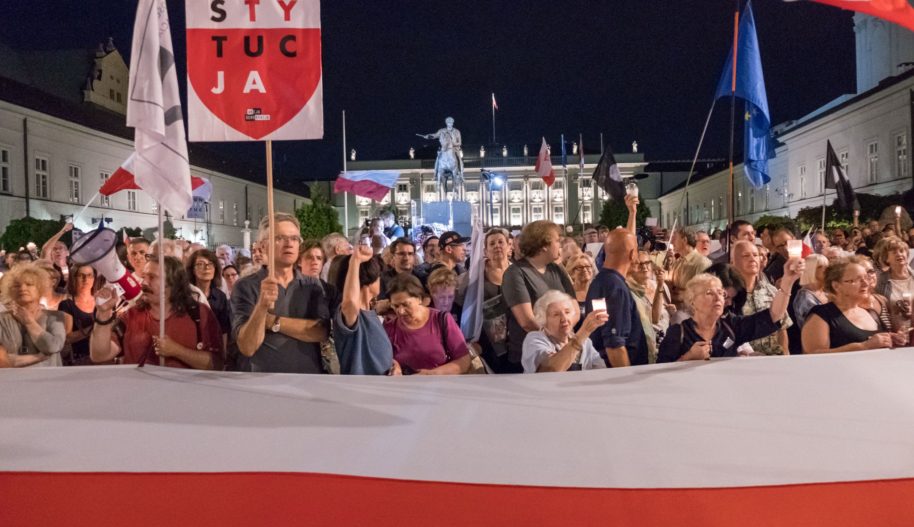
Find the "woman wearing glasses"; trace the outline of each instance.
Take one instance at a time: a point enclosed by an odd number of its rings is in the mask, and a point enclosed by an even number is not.
[[[832,302],[811,308],[802,331],[803,353],[827,353],[887,348],[892,346],[892,334],[880,318],[862,306],[870,301],[871,287],[865,267],[849,259],[843,259],[832,263],[825,271],[825,289],[832,297]]]
[[[186,264],[186,271],[192,285],[196,286],[203,294],[205,300],[197,299],[200,303],[206,302],[215,315],[220,327],[220,332],[223,336],[224,350],[228,335],[231,331],[231,314],[230,305],[227,297],[221,289],[222,277],[220,264],[217,257],[211,250],[201,249],[192,253]]]
[[[803,270],[802,260],[796,259],[785,264],[785,273],[769,308],[747,316],[724,315],[727,295],[719,278],[707,273],[698,274],[688,282],[685,289],[684,301],[691,309],[692,317],[670,327],[660,346],[658,362],[672,362],[684,360],[703,360],[712,358],[737,356],[739,348],[746,343],[776,333],[781,327],[781,322],[787,311],[791,289]]]
[[[589,254],[581,252],[570,257],[566,263],[565,269],[571,279],[575,294],[575,298],[578,304],[581,313],[586,312],[584,305],[586,301],[589,287],[593,279],[596,269],[593,259]],[[578,330],[583,322],[583,316],[573,329]]]

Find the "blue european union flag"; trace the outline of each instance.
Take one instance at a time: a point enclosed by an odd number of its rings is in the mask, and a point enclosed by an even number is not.
[[[737,49],[736,95],[746,102],[745,123],[744,168],[749,181],[756,189],[771,181],[768,172],[768,160],[774,157],[774,145],[770,135],[770,117],[757,35],[750,1],[747,3],[745,13],[740,22]],[[733,54],[731,49],[714,98],[726,97],[731,95],[733,71]]]

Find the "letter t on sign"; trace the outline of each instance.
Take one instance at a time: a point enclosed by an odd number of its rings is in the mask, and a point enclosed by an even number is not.
[[[249,17],[251,22],[256,22],[256,10],[261,0],[244,0],[244,3],[248,6],[249,10]]]

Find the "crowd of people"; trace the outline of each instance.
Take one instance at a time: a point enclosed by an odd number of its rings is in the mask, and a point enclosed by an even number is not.
[[[491,227],[480,238],[480,247],[469,247],[470,238],[456,232],[426,229],[414,240],[389,216],[376,217],[351,239],[335,232],[321,240],[303,240],[298,220],[290,214],[276,213],[272,239],[265,219],[251,248],[216,247],[215,251],[180,240],[129,239],[117,251],[124,264],[142,281],[142,294],[128,301],[91,266],[71,263],[64,237],[69,224],[39,249],[33,245],[5,255],[0,290],[0,367],[83,366],[95,364],[160,364],[171,367],[259,372],[381,375],[556,372],[728,357],[840,352],[909,346],[914,282],[910,252],[914,234],[875,221],[851,230],[837,229],[808,236],[808,255],[799,254],[798,234],[785,227],[735,222],[720,234],[678,229],[666,244],[664,231],[636,226],[637,196],[626,196],[629,220],[625,227],[586,226],[578,237],[549,221],[533,221],[517,231]],[[467,340],[459,322],[471,310],[482,315],[481,333]],[[483,254],[479,268],[482,296],[468,294],[473,250]],[[159,335],[160,313],[165,313],[164,334]]]

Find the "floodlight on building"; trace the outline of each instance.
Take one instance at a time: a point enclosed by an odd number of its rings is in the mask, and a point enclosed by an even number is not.
[[[502,151],[502,155],[503,157],[507,157],[508,155],[508,151],[507,146],[503,146]]]
[[[486,151],[484,146],[481,146],[479,152],[479,157],[481,158],[485,158]]]
[[[354,149],[352,149],[350,153],[350,159],[351,161],[355,161],[356,159],[356,150]]]

